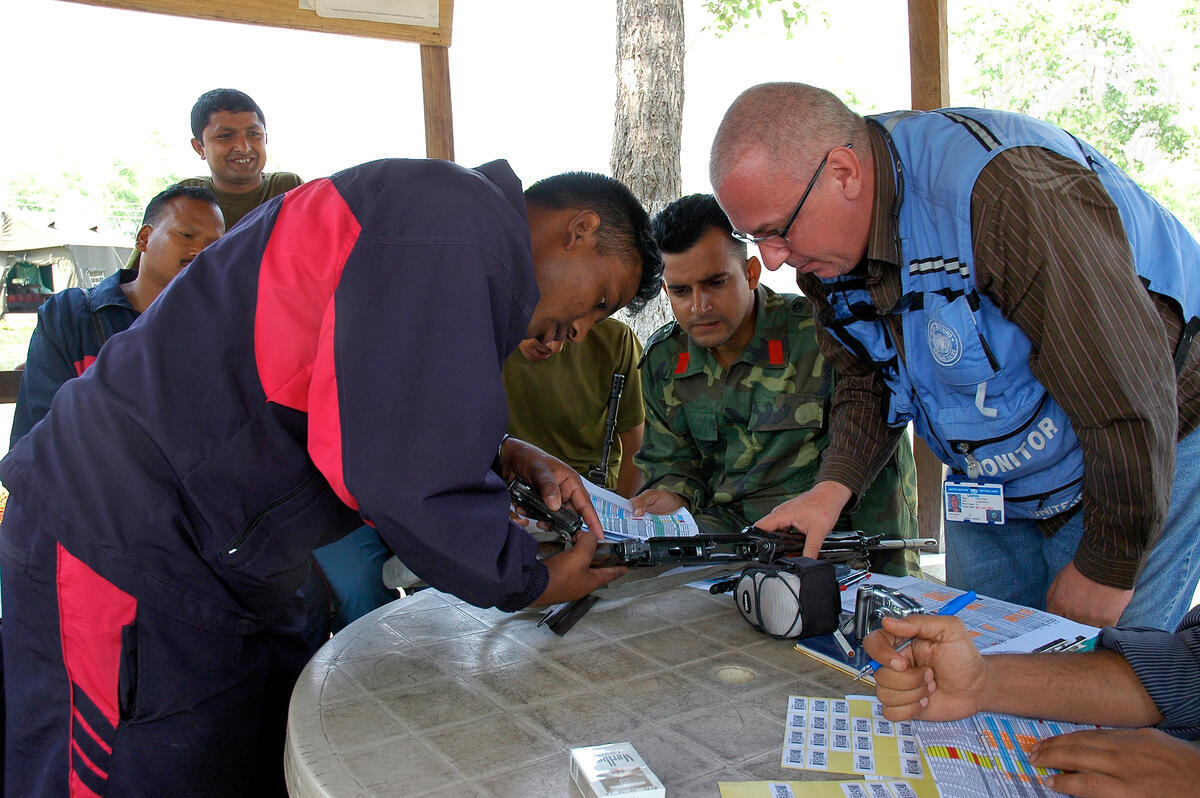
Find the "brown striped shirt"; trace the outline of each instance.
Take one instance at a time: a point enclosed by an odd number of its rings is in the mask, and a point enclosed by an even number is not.
[[[1033,341],[1030,369],[1067,413],[1082,444],[1085,467],[1082,509],[1085,533],[1073,560],[1082,574],[1095,581],[1122,589],[1132,587],[1140,570],[1143,554],[1161,532],[1166,517],[1177,441],[1196,427],[1200,414],[1200,345],[1192,347],[1181,377],[1174,378],[1173,354],[1184,324],[1176,302],[1145,290],[1133,267],[1131,252],[1117,211],[1095,174],[1072,160],[1039,148],[1027,147],[1004,151],[985,167],[972,190],[972,222],[975,274],[978,288]],[[831,437],[818,478],[839,481],[858,493],[882,464],[900,432],[884,425],[887,391],[880,377],[821,329],[822,349],[842,373],[834,400]],[[901,291],[895,220],[890,216],[895,194],[890,155],[879,131],[871,127],[875,182],[875,208],[867,254],[856,270],[865,275],[872,300],[881,311],[894,307]],[[825,305],[822,284],[814,276],[797,274],[798,286],[821,307]],[[1040,523],[1047,536],[1056,532],[1071,512]],[[896,342],[903,340],[899,316],[887,320]]]

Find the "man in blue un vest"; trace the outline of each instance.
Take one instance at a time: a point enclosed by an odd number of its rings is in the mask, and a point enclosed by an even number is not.
[[[757,244],[766,268],[795,267],[799,287],[817,304],[823,349],[844,375],[834,400],[830,439],[815,486],[758,522],[764,529],[795,529],[807,535],[805,553],[813,556],[844,505],[855,502],[908,422],[949,468],[945,490],[948,583],[1094,624],[1174,628],[1189,606],[1200,573],[1199,492],[1200,353],[1188,346],[1200,322],[1200,246],[1187,230],[1099,152],[1065,131],[1026,116],[978,109],[900,112],[862,118],[824,89],[779,82],[749,88],[730,107],[714,140],[710,172],[716,195],[742,240]]]

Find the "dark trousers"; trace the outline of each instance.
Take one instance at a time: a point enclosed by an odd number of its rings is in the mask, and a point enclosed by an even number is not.
[[[215,634],[178,621],[120,591],[48,538],[38,538],[27,558],[0,557],[2,599],[4,614],[3,657],[7,721],[5,749],[5,796],[262,796],[285,795],[282,766],[287,709],[292,687],[309,654],[302,637],[304,618],[299,602],[288,619],[252,636]]]

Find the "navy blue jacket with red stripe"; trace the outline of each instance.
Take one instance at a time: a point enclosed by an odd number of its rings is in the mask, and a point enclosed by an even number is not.
[[[404,562],[431,584],[476,605],[520,609],[541,594],[549,579],[528,533],[508,521],[506,486],[489,469],[507,422],[500,367],[522,337],[538,298],[521,185],[503,161],[470,170],[446,162],[389,160],[366,164],[302,186],[264,205],[196,258],[127,332],[110,340],[92,368],[60,389],[47,416],[0,464],[0,477],[12,493],[0,538],[8,556],[22,557],[34,535],[48,535],[124,591],[184,621],[216,631],[252,633],[274,620],[305,578],[310,551],[368,520]]]

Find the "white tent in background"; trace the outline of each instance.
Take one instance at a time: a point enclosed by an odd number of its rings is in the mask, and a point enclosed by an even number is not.
[[[39,225],[17,218],[8,212],[0,211],[0,283],[3,287],[4,312],[9,309],[10,283],[17,281],[19,273],[24,287],[11,286],[14,296],[19,293],[26,297],[19,306],[30,310],[41,302],[38,293],[52,293],[71,286],[90,288],[123,266],[132,249],[130,240],[116,234],[102,232],[95,228],[64,229],[53,223]],[[18,303],[13,301],[12,310],[18,309]],[[39,268],[35,271],[24,264]],[[40,286],[36,276],[41,275]]]

